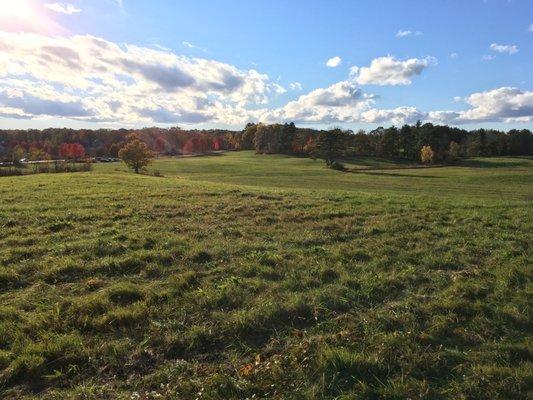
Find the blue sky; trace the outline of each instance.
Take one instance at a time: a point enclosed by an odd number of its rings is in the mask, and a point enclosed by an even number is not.
[[[533,128],[533,2],[527,0],[339,1],[274,1],[68,0],[0,0],[0,125],[7,128],[152,126],[242,127],[247,121],[282,122],[291,120],[300,125],[325,127],[334,125],[354,129],[414,122],[418,119],[466,127]]]

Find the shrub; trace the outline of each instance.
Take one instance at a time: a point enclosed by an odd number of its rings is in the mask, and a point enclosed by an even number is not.
[[[0,168],[0,177],[3,176],[18,176],[23,175],[23,170],[20,168],[13,167],[3,168],[4,167]]]
[[[55,161],[54,164],[54,169],[49,169],[49,172],[61,173],[66,172],[86,172],[92,170],[92,164],[88,162],[82,163],[70,163],[63,161]]]
[[[92,170],[92,164],[88,162],[80,163],[71,163],[64,161],[55,161],[50,163],[40,163],[32,164],[32,168],[27,168],[12,166],[14,167],[0,167],[0,177],[5,176],[20,176],[26,174],[57,173],[76,172],[86,172]]]
[[[334,170],[341,171],[346,171],[346,167],[341,162],[335,161],[331,161],[328,166],[332,169]]]

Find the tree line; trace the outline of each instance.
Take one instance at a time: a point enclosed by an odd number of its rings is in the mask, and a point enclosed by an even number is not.
[[[78,130],[65,128],[58,129],[52,128],[41,130],[32,129],[24,130],[0,130],[0,161],[10,161],[23,158],[38,160],[43,159],[77,159],[87,157],[118,157],[119,152],[128,142],[128,138],[133,135],[145,143],[157,155],[175,155],[189,153],[203,153],[216,150],[230,150],[235,148],[234,137],[240,133],[224,130],[185,130],[175,127],[166,129],[153,127],[155,128],[131,129],[119,129],[115,130],[103,129],[96,130],[82,129]]]
[[[418,161],[423,147],[431,147],[434,162],[446,162],[460,157],[497,156],[533,156],[533,133],[527,129],[518,130],[514,129],[507,132],[490,129],[478,129],[469,131],[453,127],[419,123],[412,125],[405,125],[399,128],[393,126],[388,128],[380,127],[369,132],[362,131],[354,132],[337,128],[325,131],[302,130],[291,124],[276,124],[270,125],[248,124],[242,135],[243,148],[253,148],[259,153],[283,153],[316,154],[328,161],[341,157],[367,156]]]
[[[533,156],[533,135],[529,129],[514,129],[507,132],[491,129],[477,129],[469,131],[460,128],[420,123],[400,127],[378,128],[368,132],[362,131],[355,132],[338,128],[323,130],[296,127],[294,123],[268,125],[248,123],[242,131],[218,130],[186,130],[178,127],[166,128],[78,130],[71,129],[15,130],[0,130],[0,161],[11,161],[25,158],[37,160],[44,159],[78,159],[86,157],[118,157],[120,149],[126,146],[132,134],[146,145],[154,154],[171,156],[180,154],[203,153],[220,150],[253,150],[262,154],[285,154],[309,156],[324,158],[328,165],[343,157],[371,156],[420,162],[422,149],[426,148],[425,153],[431,155],[432,162],[448,162],[464,156]]]

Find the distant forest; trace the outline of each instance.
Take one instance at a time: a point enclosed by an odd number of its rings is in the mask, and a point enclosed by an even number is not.
[[[78,159],[86,157],[118,157],[118,152],[133,135],[146,143],[156,154],[168,156],[226,150],[254,150],[259,153],[270,154],[280,154],[315,155],[319,136],[332,131],[340,140],[342,157],[369,156],[420,161],[420,152],[423,146],[430,146],[434,154],[434,162],[445,162],[453,158],[468,156],[533,156],[533,136],[531,130],[525,129],[505,132],[491,129],[478,129],[469,131],[453,127],[419,123],[400,127],[378,128],[368,132],[361,131],[355,132],[335,128],[328,131],[297,127],[292,124],[249,124],[241,131],[213,130],[185,130],[177,127],[109,130],[105,129],[97,130],[51,129],[37,130],[0,130],[0,161],[16,161],[24,158],[36,160],[45,159]]]

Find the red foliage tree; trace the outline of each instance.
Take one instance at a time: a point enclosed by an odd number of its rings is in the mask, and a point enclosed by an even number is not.
[[[85,157],[85,149],[83,145],[79,143],[62,143],[59,149],[59,153],[60,157],[68,159],[80,159]]]
[[[193,139],[190,139],[186,141],[182,148],[182,152],[185,153],[193,153],[194,151],[194,144]]]

